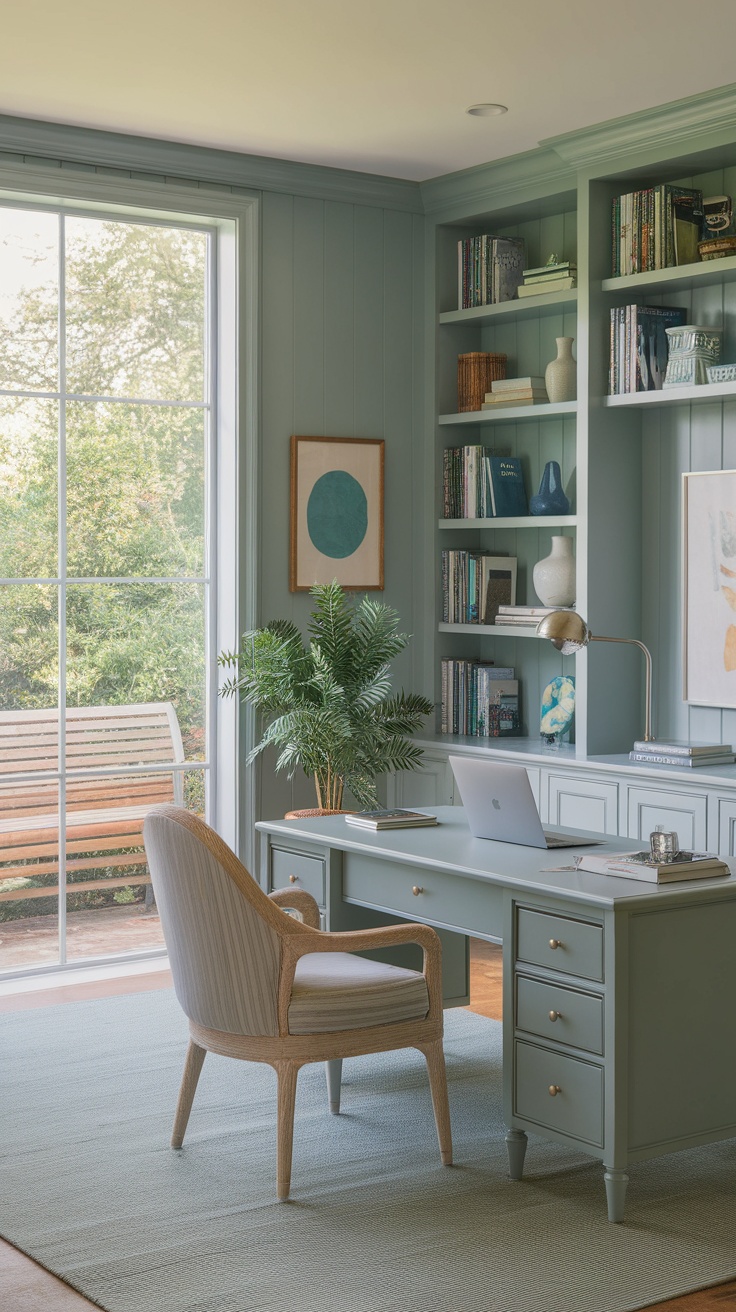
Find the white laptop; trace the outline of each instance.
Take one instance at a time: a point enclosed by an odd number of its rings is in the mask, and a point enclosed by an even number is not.
[[[569,834],[544,832],[526,769],[522,766],[504,764],[477,758],[449,756],[471,833],[475,837],[539,848],[557,848],[592,845],[601,840]]]

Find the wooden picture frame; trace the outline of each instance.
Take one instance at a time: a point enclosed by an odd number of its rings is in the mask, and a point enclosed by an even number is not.
[[[683,654],[683,699],[692,704],[724,708],[736,708],[736,469],[683,473],[682,517],[683,595],[682,618]]]
[[[384,583],[384,440],[322,437],[291,436],[290,552],[290,591],[307,591],[314,585],[336,581],[345,589],[353,591],[383,590]]]

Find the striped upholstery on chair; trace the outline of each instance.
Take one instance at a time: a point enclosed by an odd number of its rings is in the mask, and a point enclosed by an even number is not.
[[[428,992],[424,975],[418,972],[378,962],[349,953],[307,953],[297,964],[288,1015],[290,1034],[308,1034],[371,1026],[424,1018],[429,1008]]]
[[[188,1018],[205,1027],[229,1033],[258,1036],[278,1034],[277,999],[280,953],[279,937],[259,916],[221,865],[194,834],[169,818],[152,813],[146,820],[145,837],[149,866],[169,956],[177,998]]]

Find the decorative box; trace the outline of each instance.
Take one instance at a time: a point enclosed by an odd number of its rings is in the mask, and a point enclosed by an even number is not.
[[[707,367],[708,383],[736,382],[736,363],[727,364],[722,364],[712,365]]]
[[[707,368],[719,363],[722,329],[691,325],[681,325],[665,329],[669,342],[669,354],[663,388],[680,387],[704,384],[708,382]]]

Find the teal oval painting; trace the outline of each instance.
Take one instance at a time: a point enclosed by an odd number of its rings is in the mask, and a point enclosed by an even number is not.
[[[317,550],[330,558],[343,559],[353,554],[365,538],[368,524],[368,508],[366,495],[361,485],[352,475],[342,470],[332,470],[321,476],[314,484],[307,505],[307,527],[310,539]]]

